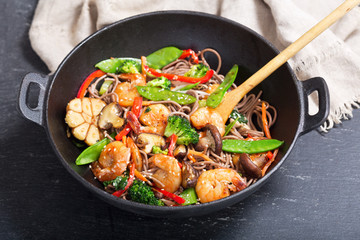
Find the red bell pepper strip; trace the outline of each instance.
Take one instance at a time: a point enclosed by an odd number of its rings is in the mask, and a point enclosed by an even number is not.
[[[112,195],[117,196],[115,197],[120,197],[132,184],[134,180],[135,176],[134,178],[135,172],[135,162],[132,162],[130,168],[129,178],[128,179],[127,184],[123,190],[119,190],[114,192]]]
[[[148,66],[144,66],[145,70],[151,74],[157,77],[162,77],[162,76],[170,80],[183,81],[181,82],[195,83],[199,82],[201,83],[205,83],[211,79],[214,73],[214,72],[212,69],[208,70],[206,74],[202,77],[199,78],[187,77],[179,75],[165,73],[161,73],[159,72],[155,69],[149,68]]]
[[[143,101],[142,97],[135,97],[134,99],[133,106],[131,111],[137,118],[141,115],[140,114],[142,107],[142,99]],[[127,124],[122,131],[119,132],[115,137],[115,138],[117,141],[121,141],[123,136],[126,136],[131,130],[131,126],[128,122]]]
[[[173,157],[173,152],[175,148],[176,143],[178,136],[174,134],[173,133],[170,137],[170,142],[168,150],[169,149],[168,155],[172,157]]]
[[[124,135],[125,137],[131,130],[130,124],[127,124],[115,137],[115,138],[117,141],[121,141]]]
[[[266,155],[269,161],[271,158],[272,160],[273,154],[271,151],[268,151]]]
[[[199,62],[199,60],[197,54],[191,49],[186,49],[188,50],[183,50],[183,52],[181,56],[180,55],[179,59],[185,59],[185,58],[190,56],[194,63],[198,64]]]
[[[157,188],[154,187],[153,189],[158,192],[162,193],[165,196],[172,199],[179,204],[183,204],[185,202],[185,198],[184,200],[183,198],[172,193],[168,192],[165,190]]]
[[[83,98],[87,89],[91,83],[95,78],[98,78],[104,75],[105,74],[107,74],[100,70],[95,70],[97,71],[92,72],[85,80],[82,84],[77,94],[77,98]]]

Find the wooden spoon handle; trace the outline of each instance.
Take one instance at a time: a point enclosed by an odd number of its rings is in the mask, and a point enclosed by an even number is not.
[[[281,52],[274,58],[239,86],[237,88],[226,94],[221,104],[220,104],[214,110],[223,116],[224,122],[226,122],[230,114],[235,107],[242,98],[250,91],[265,79],[272,73],[303,48],[315,38],[328,28],[334,23],[342,17],[353,8],[359,4],[360,4],[360,0],[347,0],[337,8],[303,35],[298,39]]]

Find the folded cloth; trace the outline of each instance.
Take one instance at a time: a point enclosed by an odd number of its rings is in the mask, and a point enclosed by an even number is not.
[[[199,11],[222,16],[238,22],[254,30],[269,40],[280,50],[284,49],[334,9],[341,4],[342,0],[304,0],[300,1],[290,0],[215,0],[211,1],[203,0],[175,0],[171,1],[159,0],[74,0],[70,1],[56,0],[39,0],[29,34],[32,47],[35,51],[47,65],[52,74],[62,60],[76,44],[95,31],[115,21],[141,13],[163,10],[188,10]],[[351,118],[353,108],[358,108],[360,100],[360,43],[360,8],[358,6],[302,50],[289,61],[299,80],[304,80],[319,76],[324,78],[328,85],[330,93],[330,114],[326,123],[320,128],[325,132],[343,119]],[[310,98],[310,113],[316,112],[317,106],[316,94]]]

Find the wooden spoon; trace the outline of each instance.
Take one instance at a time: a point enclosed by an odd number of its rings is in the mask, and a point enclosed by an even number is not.
[[[264,66],[239,86],[235,89],[231,91],[226,94],[223,100],[214,110],[222,116],[225,124],[230,114],[235,107],[242,98],[250,91],[265,79],[272,73],[298,52],[319,35],[353,8],[360,4],[360,0],[347,0],[337,8],[303,35],[293,43],[290,45]]]

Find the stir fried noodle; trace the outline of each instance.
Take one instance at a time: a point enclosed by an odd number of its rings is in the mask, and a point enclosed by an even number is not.
[[[191,115],[199,109],[200,101],[207,98],[213,86],[221,83],[224,79],[224,75],[219,73],[222,63],[221,55],[213,49],[208,48],[196,53],[199,57],[199,63],[203,64],[211,68],[206,60],[205,55],[214,54],[218,60],[218,64],[214,70],[214,75],[208,82],[199,84],[194,88],[185,92],[195,97],[197,101],[190,105],[181,105],[174,101],[145,101],[142,112],[148,107],[157,104],[163,104],[170,112],[169,116],[176,115],[183,117],[189,120]],[[258,94],[247,94],[237,105],[235,109],[240,113],[244,115],[248,121],[244,124],[236,123],[231,130],[223,139],[246,139],[248,138],[261,139],[265,138],[264,135],[262,120],[262,105],[261,94],[261,90]],[[210,148],[205,149],[199,154],[190,154],[195,152],[200,153],[196,149],[194,144],[189,144],[186,148],[186,153],[180,162],[187,167],[191,169],[197,177],[204,171],[221,168],[222,169],[233,169],[239,172],[243,171],[235,161],[233,156],[237,154],[221,151],[220,155],[216,153]],[[121,74],[108,73],[99,78],[88,87],[87,92],[89,97],[103,100],[107,104],[114,102],[118,102],[119,98],[115,91],[118,85],[129,80]],[[129,136],[140,150],[140,154],[142,158],[141,174],[148,179],[148,184],[152,185],[156,183],[159,187],[167,184],[160,178],[153,175],[160,168],[154,164],[150,164],[149,159],[155,154],[147,152],[143,150],[144,145],[138,141],[138,135],[131,130]],[[191,60],[179,59],[171,63],[161,69],[163,73],[167,73],[179,75],[183,75],[190,70],[195,63]],[[275,108],[265,101],[267,119],[270,128],[275,122],[277,117],[277,112]],[[103,81],[111,81],[112,83],[104,94],[99,94],[99,87]],[[111,131],[119,133],[121,129],[113,129],[101,130],[102,135],[114,141],[114,138],[110,136]],[[160,198],[167,205],[174,205],[174,201],[164,196],[160,192],[156,192],[156,196]],[[183,82],[172,81],[172,90],[178,90],[185,86]],[[255,182],[257,178],[243,174],[246,184],[249,185]],[[121,107],[121,115],[125,120],[127,113],[131,110],[131,106],[126,107]],[[181,186],[173,193],[178,194],[184,190]],[[125,199],[128,197],[126,190],[121,197]],[[229,90],[235,89],[237,87],[234,83]],[[108,191],[113,192],[113,189],[107,188]],[[277,150],[273,152],[276,156]]]

